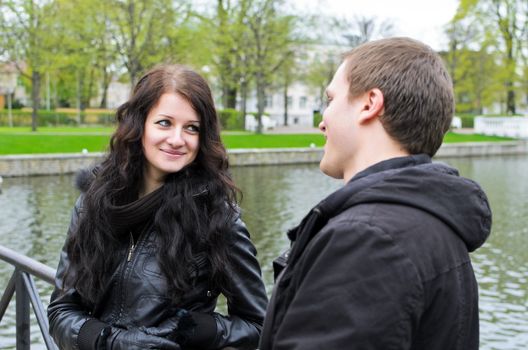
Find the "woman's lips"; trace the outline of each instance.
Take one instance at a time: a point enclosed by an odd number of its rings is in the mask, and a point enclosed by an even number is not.
[[[185,154],[185,152],[175,150],[165,149],[161,149],[161,151],[171,156],[181,156]]]

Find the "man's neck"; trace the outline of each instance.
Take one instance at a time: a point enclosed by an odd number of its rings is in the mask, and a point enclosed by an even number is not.
[[[345,170],[343,178],[346,184],[353,176],[369,167],[382,161],[398,157],[408,156],[410,153],[403,148],[401,144],[390,137],[383,131],[378,130],[378,132],[368,135],[364,135],[362,144],[359,148],[354,158],[350,161],[350,166]]]

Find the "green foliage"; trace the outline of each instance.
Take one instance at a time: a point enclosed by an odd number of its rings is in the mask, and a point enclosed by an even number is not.
[[[76,112],[64,112],[40,110],[38,112],[38,126],[74,126],[78,125],[78,118],[80,115],[81,123],[86,124],[111,125],[114,121],[114,115],[111,113],[90,113],[84,112],[79,114]],[[12,120],[14,126],[30,126],[31,122],[32,112],[25,110],[12,110]],[[8,126],[8,110],[0,110],[0,126]]]
[[[223,130],[244,130],[244,119],[241,112],[237,110],[233,109],[225,109],[217,111],[218,113]]]
[[[322,120],[322,114],[319,112],[315,112],[313,116],[313,126],[315,127],[319,127],[319,125]]]
[[[527,22],[526,2],[522,0],[461,0],[455,16],[446,31],[449,38],[449,51],[446,55],[449,69],[454,81],[455,90],[457,94],[457,112],[471,112],[482,113],[483,108],[499,101],[508,114],[515,114],[517,104],[520,100],[522,80],[522,62],[526,67],[528,56],[523,48],[526,41],[525,35]]]
[[[13,109],[21,109],[25,107],[23,103],[18,99],[16,99],[12,102],[11,107]],[[8,108],[7,103],[4,108],[5,109],[7,110]]]
[[[457,116],[461,118],[462,126],[462,128],[473,128],[474,126],[474,118],[477,116],[474,114],[457,114]]]
[[[57,0],[45,1],[23,0],[0,0],[0,32],[7,34],[0,36],[0,55],[9,61],[19,63],[23,75],[27,78],[28,91],[41,89],[32,102],[32,106],[43,107],[37,102],[49,91],[51,106],[75,106],[83,110],[93,104],[105,106],[105,100],[102,95],[112,81],[128,73],[128,81],[133,81],[142,73],[156,64],[165,62],[192,63],[197,69],[212,59],[203,43],[208,41],[204,31],[199,32],[189,18],[188,2],[184,0],[126,0]],[[40,81],[30,79],[33,72],[39,73]]]
[[[76,119],[64,112],[44,111],[38,111],[38,126],[59,125],[76,125],[77,123]],[[18,110],[13,110],[12,113],[13,126],[30,126],[31,122],[32,112],[30,111]],[[5,111],[0,111],[0,125],[4,126],[8,125],[8,112],[4,110]]]

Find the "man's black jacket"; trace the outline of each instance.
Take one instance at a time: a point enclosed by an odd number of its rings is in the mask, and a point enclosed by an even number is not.
[[[431,163],[431,159],[424,154],[383,161],[356,175],[346,186],[332,194],[312,209],[299,226],[288,233],[293,242],[286,267],[278,279],[266,317],[260,345],[261,350],[304,349],[378,349],[477,350],[479,333],[477,285],[468,253],[481,246],[490,233],[491,213],[485,194],[475,182],[459,176],[456,170],[444,165]]]

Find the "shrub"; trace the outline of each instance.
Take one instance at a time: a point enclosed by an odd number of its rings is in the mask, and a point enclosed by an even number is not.
[[[97,123],[102,125],[106,125],[113,124],[116,120],[115,114],[106,113],[102,113],[97,115]]]
[[[77,123],[75,117],[66,113],[61,112],[49,111],[44,111],[40,110],[42,111],[38,111],[37,126],[62,125],[74,125]],[[16,126],[30,126],[32,122],[32,112],[27,110],[11,110],[13,125]],[[0,125],[4,126],[8,125],[8,111],[0,111]]]
[[[314,112],[313,115],[313,126],[318,128],[320,123],[322,120],[322,114],[319,112]]]
[[[48,111],[38,111],[38,117],[37,122],[38,126],[46,126],[69,125],[77,125],[76,115],[72,115],[67,113],[62,112]],[[31,120],[31,112],[29,112],[29,120]],[[82,115],[81,118],[82,121]]]
[[[223,130],[244,130],[244,119],[242,115],[238,110],[232,109],[226,109],[222,110],[219,110],[218,113]]]
[[[76,111],[72,112],[39,110],[38,113],[37,126],[57,126],[61,125],[74,126],[78,125],[78,115]],[[90,113],[84,112],[80,114],[81,124],[99,124],[106,125],[113,124],[115,120],[114,114],[108,113]],[[14,126],[30,126],[32,121],[32,110],[12,110],[12,118]],[[0,126],[7,126],[9,122],[8,119],[8,110],[0,110]]]
[[[456,114],[457,116],[461,118],[462,126],[462,128],[473,128],[474,126],[474,118],[477,116],[474,114]]]

